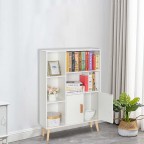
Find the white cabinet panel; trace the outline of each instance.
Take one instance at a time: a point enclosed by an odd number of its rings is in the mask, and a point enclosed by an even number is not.
[[[7,120],[6,109],[8,107],[4,106],[1,106],[0,109],[0,135],[6,135],[7,131],[7,126],[6,128],[7,124]]]
[[[103,121],[113,123],[113,95],[105,93],[99,93],[98,96],[98,119]]]
[[[83,97],[84,98],[83,94],[74,94],[66,96],[66,124],[71,124],[82,123],[83,121],[83,108],[84,110],[83,105],[84,101]]]

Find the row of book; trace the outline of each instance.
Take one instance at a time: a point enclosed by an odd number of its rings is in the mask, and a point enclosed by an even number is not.
[[[96,72],[90,72],[86,75],[82,74],[79,76],[79,81],[67,81],[66,84],[66,91],[67,93],[76,92],[85,92],[83,91],[87,92],[100,90],[99,89],[99,84],[100,86],[99,79],[98,77],[96,81]]]
[[[95,53],[94,51],[68,51],[70,52],[66,52],[66,71],[69,72],[82,71],[95,70],[100,69],[100,57],[99,53]]]
[[[67,93],[76,92],[83,92],[85,89],[85,87],[82,82],[78,81],[67,81],[66,84],[66,91]]]

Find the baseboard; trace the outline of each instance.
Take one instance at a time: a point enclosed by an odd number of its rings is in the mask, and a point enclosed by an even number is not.
[[[12,142],[21,140],[34,137],[42,135],[41,134],[41,127],[37,127],[35,128],[31,128],[27,129],[14,132],[9,133],[8,140],[8,142]]]
[[[27,129],[14,132],[9,133],[8,140],[8,142],[12,142],[21,140],[30,138],[38,136],[42,135],[41,134],[41,127],[37,127],[35,128],[31,128]],[[51,130],[51,133],[60,131],[64,130],[68,130],[80,127],[88,126],[90,124],[86,123],[85,124],[81,124],[70,126],[65,127]],[[101,122],[102,121],[98,122],[101,123]]]

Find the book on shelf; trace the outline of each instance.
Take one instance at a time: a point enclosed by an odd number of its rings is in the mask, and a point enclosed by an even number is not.
[[[88,71],[100,69],[100,57],[99,53],[95,53],[94,51],[68,51],[70,52],[66,52],[66,71],[69,72],[85,71]]]
[[[80,51],[79,53],[79,71],[83,70],[82,69],[82,56]]]
[[[82,86],[83,85],[82,82],[78,81],[66,81],[66,85],[69,86]]]
[[[88,63],[90,64],[88,64],[89,68],[87,69],[92,70],[92,61],[93,63],[92,58],[93,52],[91,51],[89,51]]]
[[[88,89],[88,75],[80,75],[80,80],[83,84],[85,86],[85,90],[87,93]]]
[[[100,55],[98,54],[96,54],[96,69],[100,69]]]
[[[81,70],[84,71],[85,71],[85,52],[83,50],[81,53]]]
[[[88,71],[89,67],[89,51],[86,51],[85,54],[85,70]]]
[[[69,52],[66,52],[66,71],[69,72]]]
[[[69,72],[73,71],[72,70],[72,52],[68,52],[69,54],[68,53],[69,58],[68,59],[69,61],[68,62]]]
[[[84,85],[79,81],[67,81],[66,84],[66,92],[82,92],[84,88]]]
[[[75,71],[79,71],[79,52],[75,52]]]
[[[89,72],[88,77],[88,91],[92,91],[92,72]]]
[[[75,52],[72,52],[72,72],[76,71],[75,70]]]
[[[92,72],[92,91],[95,91],[96,89],[95,83],[96,79],[95,72]]]
[[[96,54],[93,53],[92,56],[92,70],[96,70]]]

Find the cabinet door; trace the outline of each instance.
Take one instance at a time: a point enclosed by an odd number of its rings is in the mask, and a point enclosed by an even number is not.
[[[0,135],[6,135],[7,133],[7,116],[6,109],[7,111],[7,106],[0,106]]]
[[[98,96],[98,120],[101,120],[107,122],[113,123],[113,95],[105,93],[99,93]]]
[[[73,94],[71,95],[67,95],[66,98],[66,124],[74,124],[83,122],[83,108],[84,110],[83,105],[83,100],[84,102],[83,98],[83,94]]]

